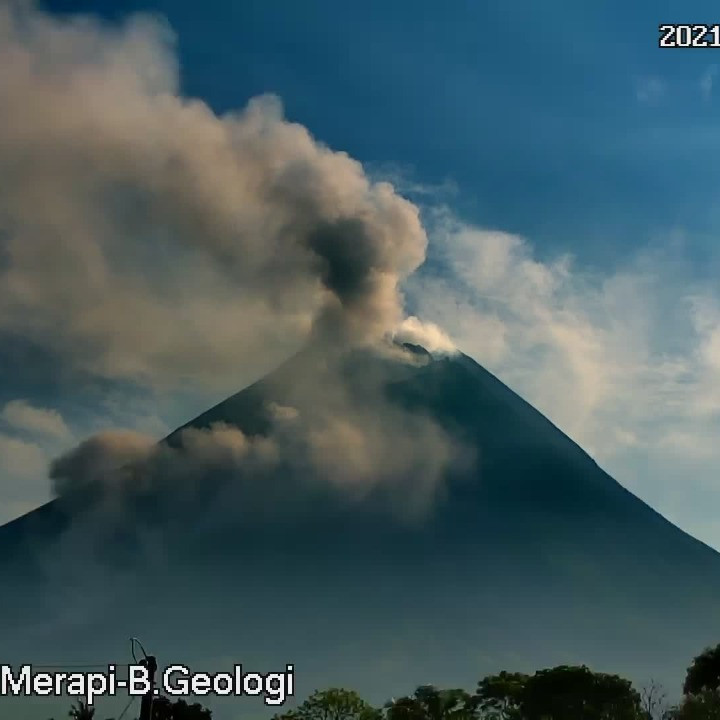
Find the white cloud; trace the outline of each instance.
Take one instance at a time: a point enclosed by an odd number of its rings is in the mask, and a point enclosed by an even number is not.
[[[461,350],[475,358],[521,394],[588,451],[619,480],[687,530],[709,527],[702,509],[687,503],[694,490],[713,492],[720,503],[720,443],[716,442],[720,426],[720,297],[714,287],[695,282],[688,271],[681,247],[675,240],[639,254],[611,272],[584,272],[567,255],[543,262],[536,259],[530,242],[517,236],[471,227],[444,213],[435,218],[430,240],[445,271],[419,273],[408,282],[408,294],[418,315],[445,328]],[[720,547],[720,533],[704,538]]]
[[[64,440],[72,439],[72,434],[62,416],[57,410],[35,407],[26,400],[19,399],[7,402],[0,413],[0,420],[4,421],[10,428],[34,434]]]
[[[46,457],[41,447],[35,443],[29,442],[0,433],[0,461],[4,470],[13,476],[29,478],[46,476],[47,462]]]
[[[6,403],[0,412],[0,524],[36,507],[51,499],[47,479],[48,468],[51,459],[67,449],[69,445],[75,442],[74,435],[60,413],[54,409],[38,407],[25,399],[16,399]]]
[[[35,507],[48,499],[47,484],[48,455],[40,445],[0,432],[0,486],[1,490],[0,501],[0,524],[10,521],[19,514]]]

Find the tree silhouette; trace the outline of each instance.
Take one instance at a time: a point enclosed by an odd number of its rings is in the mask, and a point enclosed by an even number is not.
[[[323,691],[316,691],[298,707],[285,713],[275,715],[273,720],[380,720],[381,713],[372,707],[355,692],[341,688],[331,688]]]
[[[680,705],[672,710],[668,717],[672,720],[720,720],[720,693],[716,690],[702,690],[695,694],[690,694],[685,697]]]
[[[585,666],[559,666],[554,668],[539,671],[527,679],[523,690],[521,706],[523,720],[544,720],[549,717],[555,720],[637,720],[641,713],[639,694],[632,687],[631,682],[614,675],[593,672]]]
[[[717,690],[720,686],[720,644],[712,648],[706,648],[702,653],[695,657],[687,672],[683,687],[683,692],[685,695],[694,694],[698,694],[705,690]]]
[[[96,708],[90,706],[81,700],[79,700],[68,712],[68,716],[73,720],[93,720],[96,712]],[[105,720],[114,720],[114,718],[108,718]],[[54,718],[50,718],[49,720],[54,720]]]
[[[420,685],[412,694],[388,701],[382,710],[373,707],[354,691],[342,688],[318,689],[296,708],[275,715],[272,720],[720,720],[720,645],[707,649],[694,658],[687,672],[683,687],[684,697],[679,705],[669,708],[663,687],[652,681],[637,693],[631,682],[616,675],[593,672],[586,666],[559,666],[540,670],[531,675],[505,671],[480,679],[474,696],[459,688],[442,689],[432,685]],[[212,711],[197,703],[190,705],[184,700],[171,701],[168,697],[158,697],[153,701],[152,720],[212,720]],[[71,720],[95,720],[96,709],[79,699],[67,714]]]
[[[651,679],[647,684],[640,689],[641,709],[644,720],[670,720],[673,716],[673,710],[667,700],[667,695],[663,687],[658,683]]]
[[[412,696],[405,696],[389,702],[385,705],[387,720],[468,720],[476,715],[475,709],[477,704],[469,694],[461,689],[451,689],[441,690],[431,685],[424,685],[418,687]]]
[[[185,701],[180,699],[174,702],[170,701],[167,697],[162,696],[154,699],[151,714],[152,720],[212,720],[212,714],[211,710],[204,708],[198,703],[190,705]]]
[[[522,673],[513,673],[504,671],[498,674],[485,677],[478,684],[475,697],[475,701],[479,710],[487,717],[497,718],[497,720],[514,720],[521,717],[520,711],[523,692],[529,676]]]
[[[93,720],[96,711],[95,707],[90,706],[85,702],[78,700],[76,704],[72,707],[68,713],[68,716],[74,720]]]

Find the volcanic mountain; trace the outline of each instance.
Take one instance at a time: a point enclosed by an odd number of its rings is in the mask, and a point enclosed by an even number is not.
[[[264,671],[295,665],[297,696],[301,699],[317,687],[348,686],[378,703],[425,683],[473,688],[481,675],[502,670],[531,670],[560,663],[582,663],[641,681],[654,677],[676,692],[691,657],[720,636],[720,555],[678,529],[611,478],[578,446],[516,394],[466,355],[434,355],[409,344],[387,352],[357,351],[329,358],[319,351],[303,351],[269,375],[193,420],[159,445],[173,461],[131,469],[116,488],[100,483],[83,486],[0,529],[0,630],[4,662],[73,663],[123,662],[127,638],[138,635],[163,665],[180,662],[198,669],[225,669],[234,663]],[[342,464],[324,465],[322,483],[313,478],[313,464],[296,464],[293,440],[271,469],[227,473],[211,462],[199,475],[184,471],[193,460],[187,438],[201,439],[237,428],[253,443],[321,414],[332,396],[334,415],[359,407],[368,429],[376,428],[384,453],[371,458],[349,453]],[[205,701],[220,719],[237,715],[250,700]],[[25,717],[47,717],[49,705],[23,702]],[[364,462],[370,463],[359,484],[343,482]],[[377,470],[384,478],[368,491],[367,476]],[[447,452],[449,461],[428,472],[439,452]]]

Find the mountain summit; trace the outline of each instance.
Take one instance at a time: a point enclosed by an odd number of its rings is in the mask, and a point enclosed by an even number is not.
[[[641,680],[679,678],[691,657],[720,631],[720,555],[679,530],[606,474],[582,449],[490,373],[462,354],[433,356],[421,347],[406,346],[342,354],[305,350],[262,379],[178,429],[113,483],[85,485],[0,529],[0,629],[10,661],[52,657],[68,647],[74,657],[109,657],[130,635],[144,638],[163,663],[182,662],[207,670],[235,661],[269,671],[294,662],[300,696],[319,686],[350,684],[378,702],[407,691],[425,677],[438,684],[473,686],[482,673],[581,662]]]

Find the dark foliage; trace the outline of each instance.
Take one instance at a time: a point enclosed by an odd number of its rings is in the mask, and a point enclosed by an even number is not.
[[[653,682],[638,692],[630,682],[617,675],[595,672],[586,666],[560,666],[540,670],[531,675],[506,671],[480,679],[474,696],[462,689],[443,689],[430,685],[419,686],[413,694],[392,699],[382,709],[374,708],[354,691],[342,688],[318,689],[297,707],[275,715],[273,720],[720,720],[720,645],[707,649],[696,657],[687,671],[682,702],[673,707],[667,705],[663,688]],[[153,703],[152,720],[213,720],[211,711],[196,703],[159,697]],[[79,700],[67,714],[73,720],[94,720],[95,709]]]
[[[720,686],[720,644],[712,648],[708,648],[695,658],[692,664],[688,669],[683,688],[684,695],[697,694],[705,690],[717,690]]]
[[[189,704],[183,700],[178,700],[174,702],[165,697],[158,697],[153,702],[151,720],[212,720],[212,715],[211,711],[202,707],[199,703]]]

